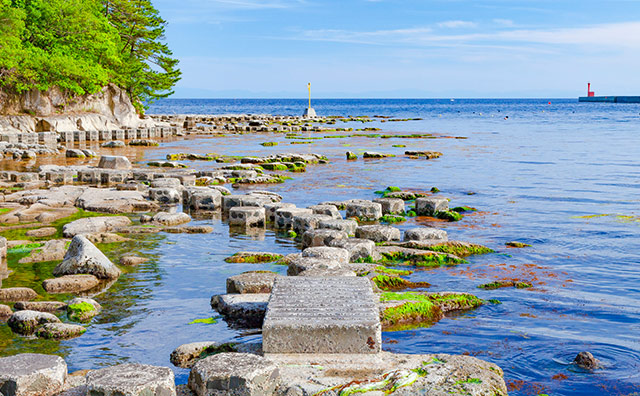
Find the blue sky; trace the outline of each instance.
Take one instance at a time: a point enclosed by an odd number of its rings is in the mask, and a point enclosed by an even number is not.
[[[311,81],[314,98],[387,98],[574,97],[585,94],[587,81],[591,81],[596,94],[640,95],[640,0],[578,1],[544,0],[239,0],[152,0],[168,23],[167,40],[181,63],[183,78],[176,88],[174,97],[211,98],[289,98],[306,96],[306,83]]]

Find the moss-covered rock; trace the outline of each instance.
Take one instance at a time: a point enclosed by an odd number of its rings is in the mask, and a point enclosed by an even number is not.
[[[507,281],[497,281],[480,285],[479,284],[478,288],[488,290],[496,290],[494,289],[513,287],[521,289],[529,288],[533,287],[531,283],[524,281],[517,281],[509,280]]]
[[[274,253],[262,252],[239,252],[225,259],[225,262],[232,263],[265,263],[274,262],[279,260],[283,258],[283,255]]]
[[[40,338],[49,339],[67,339],[77,337],[85,333],[87,329],[82,326],[78,325],[61,323],[47,323],[40,327],[36,330],[35,335]]]
[[[99,303],[92,299],[86,298],[76,298],[69,302],[67,309],[67,315],[70,320],[81,322],[85,322],[90,320],[97,315],[98,315],[102,308]]]
[[[425,288],[430,286],[430,284],[426,282],[414,282],[401,278],[397,276],[391,276],[384,274],[380,274],[375,276],[371,279],[379,289],[386,291],[393,290],[401,290],[411,288]]]
[[[409,292],[399,293],[387,292],[381,294],[380,299],[382,306],[381,319],[384,330],[397,329],[408,325],[425,324],[433,324],[442,318],[446,312],[465,310],[476,308],[484,303],[484,301],[468,293],[423,293]]]
[[[531,247],[531,245],[522,242],[512,241],[511,242],[507,242],[505,245],[508,247],[515,248],[520,248]]]
[[[494,250],[482,245],[472,243],[457,241],[450,241],[434,244],[427,242],[427,243],[419,241],[409,241],[401,245],[408,248],[425,250],[449,254],[461,257],[465,257],[482,254],[494,253]]]

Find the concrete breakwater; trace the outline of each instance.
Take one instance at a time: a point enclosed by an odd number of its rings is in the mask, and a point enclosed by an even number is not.
[[[20,236],[0,241],[11,260],[55,262],[53,277],[44,280],[46,293],[23,287],[1,288],[0,298],[11,305],[0,305],[12,331],[20,336],[59,339],[82,336],[91,320],[101,313],[100,294],[120,278],[122,270],[142,259],[125,253],[115,264],[96,247],[102,243],[119,244],[126,236],[154,233],[209,233],[210,227],[188,225],[195,217],[217,217],[246,234],[275,228],[301,243],[302,252],[277,259],[287,266],[288,277],[256,271],[228,277],[226,294],[212,296],[212,305],[231,325],[263,332],[263,343],[232,345],[202,341],[181,346],[170,355],[175,365],[192,368],[188,384],[176,387],[172,371],[166,367],[126,364],[69,375],[63,359],[48,355],[22,354],[0,358],[0,387],[6,395],[40,394],[145,395],[195,394],[199,396],[234,394],[259,395],[346,395],[354,393],[431,394],[466,393],[476,395],[507,394],[500,367],[469,356],[392,354],[381,350],[381,331],[398,325],[434,321],[451,311],[470,309],[484,302],[463,293],[400,292],[416,287],[386,266],[401,265],[408,271],[435,265],[454,265],[465,260],[448,250],[478,252],[480,247],[448,240],[444,231],[421,226],[405,232],[381,222],[382,216],[408,212],[407,202],[398,197],[330,202],[299,208],[273,192],[255,189],[243,194],[231,191],[239,179],[261,184],[257,168],[277,158],[251,157],[235,159],[238,163],[198,172],[187,169],[133,167],[126,157],[103,155],[97,166],[42,166],[34,172],[5,172],[0,175],[4,189],[1,218],[2,230]],[[414,209],[420,216],[449,212],[447,199],[430,195],[417,198]],[[290,153],[276,159],[285,163],[321,164],[321,155]],[[234,258],[248,263],[274,259],[273,253],[241,252]],[[4,276],[16,274],[21,268],[10,260]],[[61,302],[53,299],[52,289],[71,297]],[[137,140],[153,136],[136,135]],[[232,183],[230,190],[220,184]]]

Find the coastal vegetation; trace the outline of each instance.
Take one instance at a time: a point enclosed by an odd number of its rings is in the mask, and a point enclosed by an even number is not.
[[[42,91],[58,88],[70,98],[77,95],[92,94],[111,83],[125,89],[137,110],[142,111],[144,104],[151,100],[169,96],[181,75],[178,64],[164,40],[166,22],[162,19],[150,0],[0,0],[0,88],[3,92],[18,94],[35,89]]]

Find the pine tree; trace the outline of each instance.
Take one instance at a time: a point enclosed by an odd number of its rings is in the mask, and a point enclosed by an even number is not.
[[[144,102],[169,96],[174,92],[170,89],[180,80],[181,73],[177,66],[179,61],[171,57],[172,53],[167,44],[163,43],[166,23],[160,16],[149,0],[103,0],[104,14],[119,32],[122,41],[121,56],[123,69],[119,76],[125,77],[120,83],[127,91],[131,97],[138,100],[137,106],[140,107]]]

